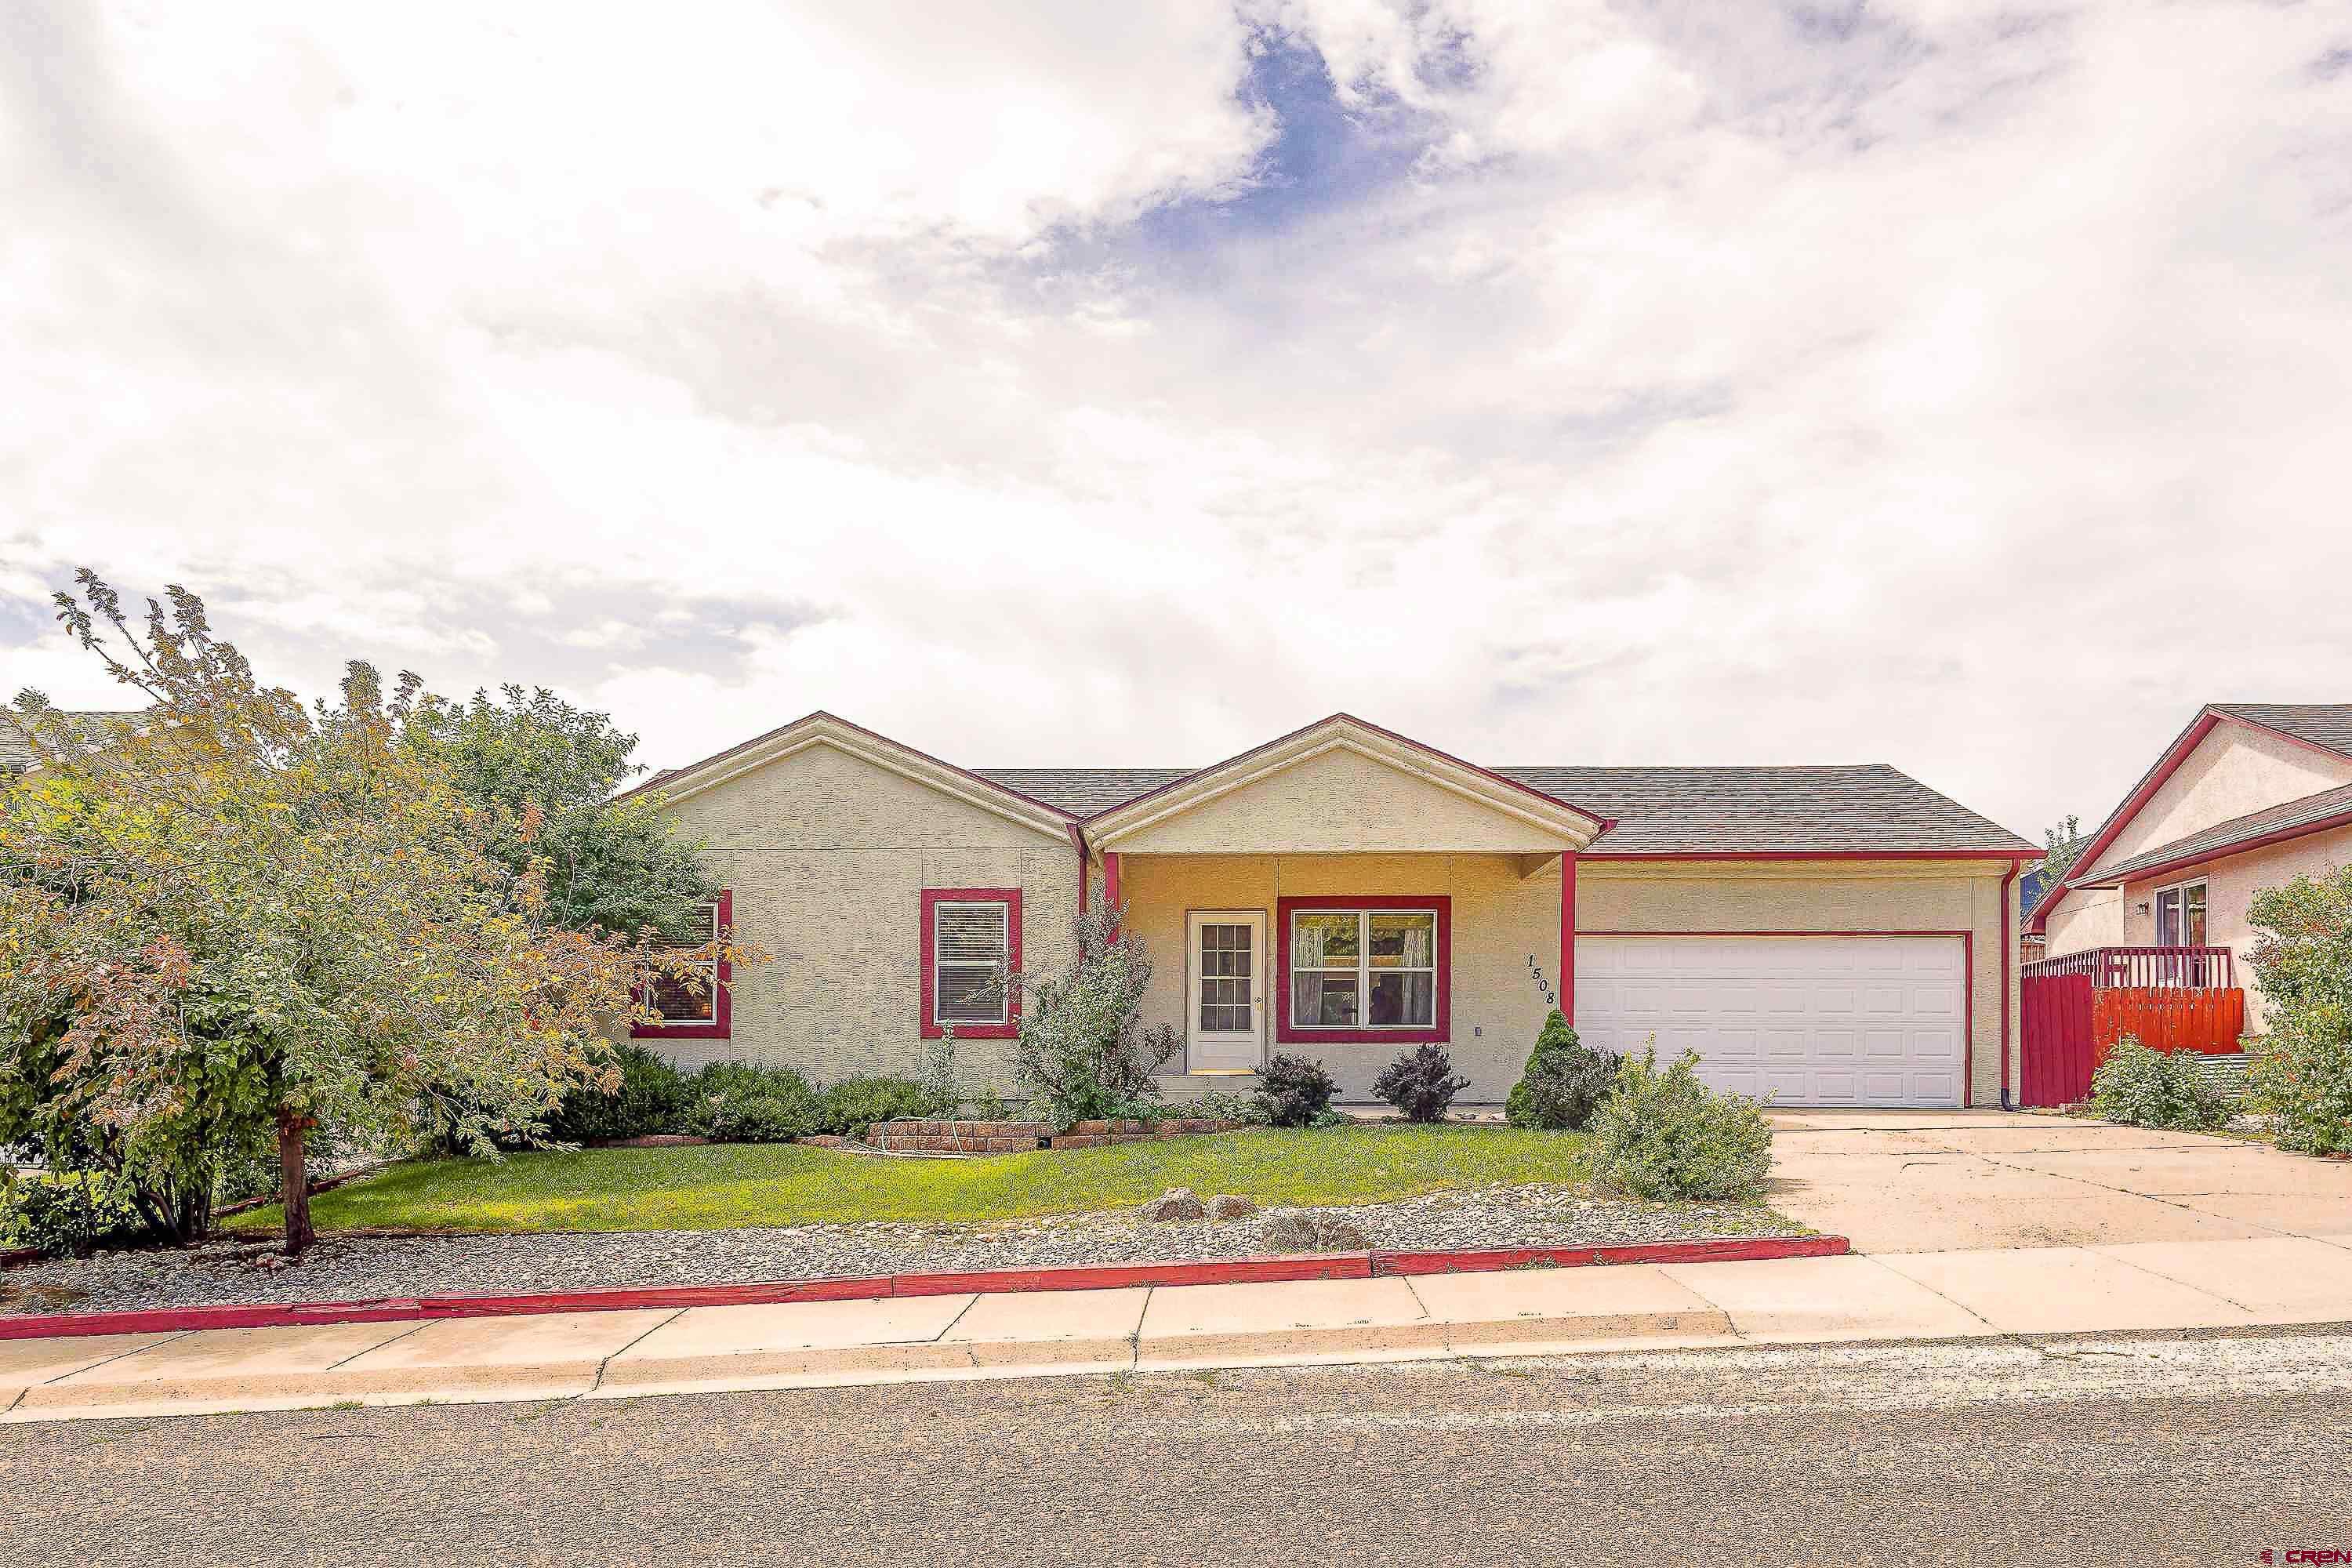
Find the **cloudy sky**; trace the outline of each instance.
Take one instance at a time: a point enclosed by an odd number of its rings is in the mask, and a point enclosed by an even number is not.
[[[138,593],[186,583],[271,677],[320,690],[350,656],[416,669],[443,691],[512,679],[611,709],[655,763],[684,762],[821,706],[966,763],[1199,763],[1341,708],[1495,763],[1888,760],[2031,836],[2064,809],[2096,818],[2203,700],[2352,700],[2352,10],[2340,4],[1621,3],[1567,0],[828,1],[633,7],[497,0],[399,6],[15,0],[0,13],[0,681],[98,706],[110,694],[49,625],[46,595],[84,563]]]

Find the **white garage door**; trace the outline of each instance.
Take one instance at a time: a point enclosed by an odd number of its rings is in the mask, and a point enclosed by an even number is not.
[[[1581,937],[1577,943],[1576,1026],[1584,1041],[1619,1051],[1638,1052],[1654,1034],[1662,1065],[1687,1047],[1701,1055],[1700,1078],[1713,1088],[1774,1100],[1784,1106],[1958,1107],[1961,1102],[1966,1008],[1966,956],[1958,937]]]

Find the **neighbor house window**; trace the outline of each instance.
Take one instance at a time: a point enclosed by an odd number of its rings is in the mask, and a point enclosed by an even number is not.
[[[922,898],[920,1030],[924,1038],[939,1038],[947,1028],[967,1038],[1008,1038],[1017,1033],[1018,991],[1006,979],[1020,964],[1021,896],[1019,889],[958,889],[924,890]]]
[[[645,1000],[660,1017],[656,1024],[632,1026],[631,1034],[635,1037],[726,1038],[730,1037],[730,965],[719,958],[716,945],[732,926],[731,891],[723,889],[711,899],[693,906],[656,931],[654,942],[673,962],[646,985]]]
[[[1437,1041],[1446,1039],[1451,900],[1441,899],[1357,900],[1318,898],[1279,900],[1281,961],[1288,989],[1277,1037],[1285,1041],[1353,1040]]]
[[[2207,884],[2202,879],[2158,889],[2155,899],[2157,946],[2182,946],[2195,947],[2207,945]]]

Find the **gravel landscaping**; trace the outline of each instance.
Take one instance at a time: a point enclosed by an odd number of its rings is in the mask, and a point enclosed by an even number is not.
[[[971,1224],[814,1224],[767,1229],[328,1237],[298,1263],[288,1263],[256,1243],[222,1244],[189,1250],[104,1253],[88,1259],[49,1259],[0,1272],[0,1315],[219,1304],[530,1292],[625,1286],[744,1283],[813,1277],[1081,1263],[1209,1259],[1264,1253],[1267,1224],[1294,1211],[1354,1226],[1372,1247],[1402,1249],[1623,1244],[1706,1237],[1800,1235],[1804,1228],[1763,1207],[1737,1205],[1659,1205],[1594,1199],[1574,1185],[1528,1184],[1441,1192],[1387,1203],[1265,1213],[1231,1220],[1144,1222],[1130,1209]]]

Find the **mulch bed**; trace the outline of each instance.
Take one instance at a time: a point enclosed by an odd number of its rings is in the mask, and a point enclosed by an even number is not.
[[[728,1231],[332,1237],[290,1265],[257,1241],[216,1243],[194,1249],[104,1253],[89,1259],[47,1259],[0,1276],[0,1314],[116,1310],[180,1306],[572,1290],[619,1286],[731,1284],[807,1278],[1093,1263],[1211,1259],[1262,1254],[1266,1222],[1284,1210],[1228,1221],[1145,1222],[1125,1210],[976,1224],[814,1225]],[[1802,1235],[1802,1227],[1763,1207],[1734,1205],[1654,1205],[1592,1198],[1578,1186],[1531,1184],[1441,1193],[1388,1203],[1321,1208],[1310,1212],[1354,1226],[1372,1248],[1402,1250],[1630,1244],[1709,1237]]]

